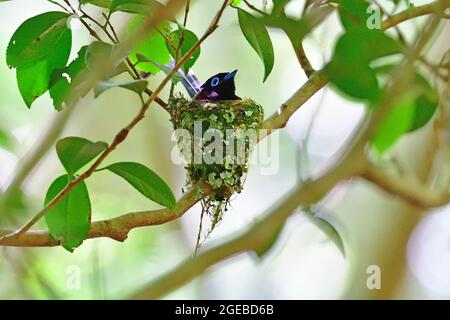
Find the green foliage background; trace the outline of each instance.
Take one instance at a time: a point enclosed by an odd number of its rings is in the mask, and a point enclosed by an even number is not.
[[[63,237],[63,248],[18,250],[7,248],[0,263],[0,298],[122,298],[192,254],[198,220],[198,208],[181,220],[167,225],[134,230],[123,244],[101,239],[87,241],[72,254],[68,252],[80,245],[88,231],[87,221],[105,219],[129,212],[159,207],[155,202],[172,209],[184,183],[183,166],[174,166],[170,158],[174,142],[170,140],[171,127],[167,113],[156,107],[151,107],[148,115],[116,153],[110,156],[107,169],[98,172],[71,195],[75,199],[61,203],[37,225],[41,228],[49,228],[55,238]],[[1,182],[4,186],[18,159],[45,131],[45,125],[55,117],[55,109],[63,110],[65,94],[71,86],[64,75],[68,75],[74,83],[85,65],[95,64],[96,56],[104,57],[112,48],[100,43],[89,44],[89,34],[81,27],[71,34],[65,24],[57,24],[64,16],[53,12],[12,40],[15,46],[6,47],[16,28],[28,18],[56,8],[44,1],[40,4],[3,3],[5,20],[0,25],[0,52],[6,53],[8,66],[0,64],[2,87],[0,91],[0,143],[3,147],[0,160],[6,163],[0,171]],[[345,227],[345,214],[352,216],[367,206],[364,202],[348,206],[349,199],[366,199],[372,208],[391,211],[396,205],[367,193],[366,186],[358,186],[333,208],[334,229],[327,234],[317,221],[293,219],[279,241],[290,241],[284,248],[275,246],[265,259],[255,263],[254,258],[245,257],[195,281],[170,296],[180,298],[220,297],[243,298],[314,297],[327,298],[340,297],[345,287],[349,264],[333,241],[346,240],[356,229],[363,235],[380,216],[371,215]],[[49,202],[65,184],[60,181],[71,181],[107,147],[102,141],[112,141],[117,130],[137,112],[140,105],[139,93],[148,85],[155,86],[165,76],[158,66],[177,56],[165,37],[176,45],[182,32],[161,24],[161,33],[153,33],[133,50],[130,57],[140,71],[156,74],[148,80],[131,81],[125,74],[101,82],[95,90],[96,99],[90,94],[83,98],[63,136],[72,137],[61,141],[35,172],[24,193],[8,206],[12,225],[40,209],[48,186],[45,202]],[[182,66],[186,72],[191,66],[202,80],[218,72],[238,69],[237,95],[254,98],[270,114],[305,80],[290,44],[303,39],[308,28],[292,16],[257,18],[239,1],[233,1],[241,8],[227,10],[217,32]],[[340,14],[333,14],[329,23],[319,26],[304,42],[315,65],[323,65],[335,91],[325,93],[328,100],[318,119],[320,130],[311,131],[318,143],[314,150],[341,130],[335,141],[338,145],[355,126],[363,108],[370,108],[379,98],[382,79],[403,49],[398,41],[378,30],[368,31],[344,14],[355,10],[344,0]],[[280,133],[279,169],[275,177],[258,174],[259,164],[251,170],[244,190],[212,240],[237,231],[275,202],[294,184],[293,177],[303,178],[316,170],[339,146],[326,145],[321,151],[307,154],[302,143],[312,112],[302,110],[303,120]],[[416,74],[415,85],[385,121],[373,140],[374,156],[382,159],[395,143],[398,151],[419,158],[420,150],[400,137],[414,131],[413,138],[426,134],[427,124],[437,106],[437,95],[423,72]],[[217,3],[193,1],[181,53],[187,52],[209,24],[204,12],[215,12]],[[143,8],[132,1],[113,1],[113,22],[121,24]],[[22,42],[30,43],[41,30],[55,23],[59,29],[53,35],[66,44],[55,48],[47,33],[31,54],[23,49]],[[68,283],[73,265],[81,271],[81,288],[73,290]],[[252,289],[240,294],[233,291],[240,280]],[[424,286],[405,296],[417,297],[430,292]],[[287,283],[284,273],[300,274],[295,282]],[[316,255],[324,256],[309,265],[304,260]],[[387,60],[381,67],[373,64],[379,57]],[[138,26],[141,18],[134,18],[130,32]],[[413,38],[415,28],[405,27],[407,34]],[[342,122],[332,119],[343,111]],[[109,6],[109,1],[96,1],[101,6]],[[67,226],[72,216],[76,229]],[[341,34],[335,30],[341,23],[344,27]],[[326,245],[317,249],[317,243],[326,240]],[[314,281],[306,282],[313,269]],[[6,214],[0,211],[0,220],[4,221]],[[120,65],[111,74],[121,73]],[[45,94],[48,84],[52,85],[49,94]],[[406,159],[413,166],[417,159]],[[123,180],[109,173],[117,173]],[[263,289],[255,284],[261,281]],[[420,26],[423,20],[414,22]],[[175,90],[183,90],[180,84]]]

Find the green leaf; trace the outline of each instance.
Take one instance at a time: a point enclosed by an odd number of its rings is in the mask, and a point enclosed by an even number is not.
[[[368,66],[363,64],[353,64],[338,60],[339,59],[334,59],[326,66],[325,70],[331,82],[341,91],[347,95],[358,100],[365,100],[374,101],[379,96],[380,90],[377,77],[376,76],[376,72]]]
[[[99,41],[93,41],[88,47],[85,55],[86,67],[89,69],[95,69],[97,63],[106,59],[110,59],[111,56],[115,47],[114,45],[105,42]],[[122,73],[127,72],[128,69],[125,62],[120,62],[115,68],[111,68],[110,73],[106,76],[104,80],[112,78]]]
[[[85,69],[86,65],[86,58],[87,46],[84,46],[79,50],[77,58],[72,61],[67,67],[53,71],[52,80],[50,83],[50,87],[49,92],[56,110],[61,110],[63,107],[63,103],[67,102],[68,94],[69,90],[76,90],[77,82],[77,78],[80,73]],[[82,96],[84,96],[84,93],[78,93]]]
[[[0,148],[2,148],[8,151],[14,151],[15,147],[15,146],[17,142],[14,137],[9,134],[6,130],[3,130],[3,128],[0,128]]]
[[[131,51],[129,57],[132,63],[138,62],[137,54],[142,55],[155,62],[166,65],[170,60],[170,54],[166,46],[166,41],[164,36],[155,30],[152,30],[145,36],[143,40],[136,45]],[[136,67],[139,71],[148,72],[154,74],[158,73],[161,70],[150,62],[140,62]],[[140,16],[136,16],[130,23],[128,29],[129,34],[132,34],[143,22],[144,18]],[[168,24],[161,24],[158,28],[163,34],[167,34],[170,32],[170,28]]]
[[[112,53],[114,49],[113,45],[105,42],[99,41],[93,41],[88,47],[85,56],[86,63],[87,67],[91,68],[95,68],[95,63],[104,59],[108,59]]]
[[[112,1],[113,0],[79,0],[79,4],[82,5],[87,4],[91,4],[99,7],[106,8],[110,8]]]
[[[72,37],[70,29],[66,26],[68,14],[57,12],[48,12],[29,19],[24,22],[16,31],[11,39],[7,49],[7,62],[9,66],[17,68],[17,79],[19,90],[27,106],[30,107],[35,100],[48,90],[52,74],[57,69],[65,66],[69,57],[71,49],[71,41]]]
[[[359,64],[368,64],[374,60],[380,58],[403,52],[401,44],[380,30],[370,30],[364,27],[356,27],[350,30],[349,30],[339,38],[335,46],[334,55],[335,56],[352,64],[358,63]]]
[[[314,30],[314,28],[324,21],[329,14],[334,10],[332,6],[324,6],[322,7],[314,8],[310,10],[307,16],[299,20],[288,17],[284,13],[279,15],[272,13],[271,15],[259,17],[258,20],[262,22],[267,26],[280,29],[284,31],[288,36],[292,43],[293,43],[294,47],[298,47],[305,36]],[[283,3],[280,7],[282,9],[284,5]]]
[[[415,104],[413,120],[409,129],[408,132],[412,132],[421,128],[429,122],[433,116],[438,106],[439,102],[437,95],[434,97],[424,94],[418,97],[415,101]]]
[[[354,27],[363,25],[365,26],[370,15],[367,10],[369,6],[368,2],[364,0],[339,0],[339,13],[340,19],[342,24],[345,29],[350,30]]]
[[[105,42],[99,41],[93,41],[87,48],[85,60],[86,60],[86,66],[89,68],[94,69],[96,65],[99,61],[103,61],[105,59],[109,59],[114,49],[114,45]],[[116,68],[111,70],[111,72],[107,77],[112,77],[117,75],[127,70],[123,61]],[[117,72],[118,69],[122,72]]]
[[[19,91],[24,101],[28,108],[30,108],[32,104],[36,99],[42,95],[48,90],[51,77],[51,66],[46,59],[33,64],[22,66],[17,68],[16,75]]]
[[[170,209],[174,209],[176,206],[176,200],[170,188],[162,178],[161,178],[154,172],[142,164],[131,162],[121,162],[105,167],[107,169],[123,178],[128,182],[142,194],[151,200]]]
[[[274,52],[272,42],[268,32],[264,24],[259,20],[254,17],[250,14],[243,10],[238,8],[238,17],[241,30],[246,39],[256,52],[263,62],[265,71],[264,74],[263,83],[267,78],[273,69],[274,61]]]
[[[237,6],[243,1],[241,0],[234,0],[231,2],[231,6]]]
[[[338,39],[334,51],[333,58],[327,66],[326,70],[331,82],[337,86],[344,93],[356,99],[374,101],[378,96],[380,92],[376,71],[369,65],[376,59],[401,52],[401,45],[396,41],[385,34],[380,30],[370,30],[364,27],[355,26],[353,29],[349,30]]]
[[[416,70],[413,78],[408,88],[408,92],[410,96],[415,97],[415,101],[414,114],[411,126],[407,131],[410,132],[420,129],[431,120],[439,104],[439,96],[435,89],[430,84],[425,77]],[[383,65],[383,66],[375,68],[376,72],[382,75],[390,75],[397,65]]]
[[[157,1],[153,0],[112,0],[110,8],[110,12],[121,11],[136,14],[147,15],[153,11],[161,7],[163,5]]]
[[[78,137],[69,137],[61,139],[57,142],[56,147],[57,154],[61,162],[69,175],[73,176],[79,169],[102,153],[108,146],[105,142],[92,142],[86,139]]]
[[[388,115],[379,126],[375,134],[372,139],[372,142],[377,152],[381,155],[394,145],[396,141],[410,129],[414,118],[415,103],[413,98],[409,95],[402,98],[396,106],[392,109]]]
[[[91,211],[91,205],[87,188],[85,182],[81,182],[76,186],[53,207],[45,216],[46,223],[53,238],[61,241],[61,245],[67,250],[71,252],[76,248],[87,238],[90,229]],[[55,180],[50,186],[45,197],[45,206],[60,193],[65,188],[68,183],[69,179],[68,175],[63,175]]]
[[[96,87],[94,88],[95,96],[96,98],[104,92],[110,89],[119,87],[122,88],[135,92],[138,94],[140,94],[147,88],[148,84],[147,80],[133,80],[129,81],[116,82],[110,81],[102,81],[98,82]]]
[[[8,45],[6,54],[7,60],[7,64],[11,67],[19,67],[52,57],[48,62],[61,61],[67,60],[70,53],[71,43],[71,32],[67,25],[68,14],[61,12],[47,12],[31,18],[22,23],[13,35]]]
[[[166,45],[171,55],[175,60],[177,59],[176,50],[179,46],[182,38],[182,44],[180,48],[178,58],[180,58],[186,54],[198,41],[198,38],[193,32],[186,29],[179,29],[170,33],[168,37],[170,41],[166,40]],[[200,46],[194,52],[192,56],[183,64],[183,70],[186,74],[189,70],[195,63],[200,55]]]

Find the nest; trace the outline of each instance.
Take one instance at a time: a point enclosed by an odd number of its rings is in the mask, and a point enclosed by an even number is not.
[[[190,101],[180,95],[172,98],[169,107],[171,115],[171,120],[176,131],[177,143],[181,153],[186,162],[187,182],[187,187],[199,186],[206,183],[212,191],[202,202],[203,206],[202,217],[206,212],[210,217],[211,225],[208,235],[222,218],[222,214],[226,210],[232,195],[241,192],[248,167],[248,162],[252,149],[256,144],[259,131],[263,118],[263,108],[251,99],[215,101]]]

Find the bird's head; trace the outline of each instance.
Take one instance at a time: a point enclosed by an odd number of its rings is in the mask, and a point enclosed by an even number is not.
[[[235,85],[234,80],[237,70],[233,70],[235,71],[219,73],[209,78],[201,87],[201,92],[197,95],[196,100],[237,100],[242,99],[235,95]]]

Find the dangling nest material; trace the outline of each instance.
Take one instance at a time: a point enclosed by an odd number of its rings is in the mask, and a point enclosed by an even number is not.
[[[241,192],[246,172],[247,174],[249,156],[255,144],[263,118],[263,108],[251,99],[204,102],[186,100],[181,94],[171,99],[170,104],[171,120],[176,130],[178,146],[186,162],[187,180],[187,186],[192,187],[201,183],[207,183],[213,191],[203,200],[202,218],[206,214],[210,217],[211,225],[206,237],[222,219],[223,212],[227,210],[230,199],[233,194]]]

